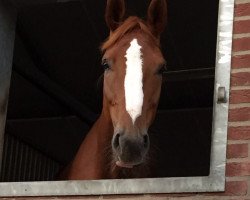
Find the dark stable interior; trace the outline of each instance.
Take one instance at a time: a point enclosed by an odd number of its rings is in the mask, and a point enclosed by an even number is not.
[[[101,110],[102,104],[102,81],[101,77],[103,70],[100,64],[102,55],[99,49],[100,45],[108,35],[109,31],[105,24],[104,13],[106,1],[85,0],[60,3],[54,3],[31,5],[18,5],[18,15],[12,77],[9,100],[8,109],[1,181],[15,181],[54,180],[59,170],[71,161],[79,146]],[[164,76],[165,81],[162,86],[162,92],[156,120],[150,129],[151,148],[155,148],[155,154],[153,160],[157,167],[156,172],[158,177],[203,176],[209,175],[213,97],[214,76],[216,45],[218,0],[211,0],[168,0],[168,25],[162,36],[162,51],[167,61],[168,69]],[[127,15],[135,15],[145,18],[149,0],[126,0]]]

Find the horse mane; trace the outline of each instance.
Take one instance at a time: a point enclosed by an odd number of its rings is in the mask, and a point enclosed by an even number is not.
[[[133,31],[136,29],[140,30],[146,34],[152,40],[159,46],[159,42],[157,40],[153,35],[150,30],[150,28],[146,25],[145,21],[135,16],[130,16],[132,17],[127,18],[115,31],[111,33],[107,40],[101,45],[101,51],[103,52],[105,51],[112,46],[122,38],[123,38],[124,35]]]

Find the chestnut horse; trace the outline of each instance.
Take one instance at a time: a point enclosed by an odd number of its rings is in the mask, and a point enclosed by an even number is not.
[[[105,17],[107,25],[110,29],[110,35],[106,42],[102,45],[103,57],[102,64],[105,70],[104,75],[103,98],[103,108],[100,116],[82,143],[74,159],[64,172],[63,178],[74,180],[104,179],[115,178],[140,178],[150,176],[150,157],[149,150],[150,142],[148,134],[148,129],[155,117],[161,90],[162,78],[162,73],[165,67],[165,61],[160,50],[160,35],[164,29],[166,22],[167,8],[165,0],[152,0],[149,6],[147,20],[145,21],[137,17],[132,16],[124,20],[125,6],[124,0],[107,0],[107,4]]]

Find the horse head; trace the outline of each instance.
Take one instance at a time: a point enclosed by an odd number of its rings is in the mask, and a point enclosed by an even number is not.
[[[150,144],[148,129],[155,117],[160,96],[162,80],[162,74],[165,69],[165,61],[160,49],[160,35],[164,29],[166,23],[167,7],[165,0],[151,0],[148,10],[147,20],[143,20],[137,17],[133,16],[124,19],[125,7],[124,0],[108,0],[105,15],[106,22],[110,30],[110,34],[108,38],[102,46],[103,55],[102,64],[105,70],[104,73],[103,103],[105,109],[109,111],[110,117],[112,121],[114,131],[111,143],[112,146],[113,158],[117,166],[131,168],[144,162],[147,156]]]

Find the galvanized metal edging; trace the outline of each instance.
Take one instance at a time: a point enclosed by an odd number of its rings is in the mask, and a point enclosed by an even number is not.
[[[211,154],[210,175],[205,177],[190,177],[168,178],[125,179],[102,180],[82,181],[71,181],[27,182],[0,183],[0,196],[49,196],[74,195],[127,194],[165,193],[196,192],[220,192],[225,190],[225,174],[226,154],[227,132],[228,118],[230,81],[231,59],[232,40],[234,5],[234,0],[220,0],[218,20],[217,43],[216,68],[215,75],[214,104]],[[218,93],[218,87],[225,87],[226,95],[226,102],[217,103]],[[0,139],[3,135],[3,130],[1,130]]]

